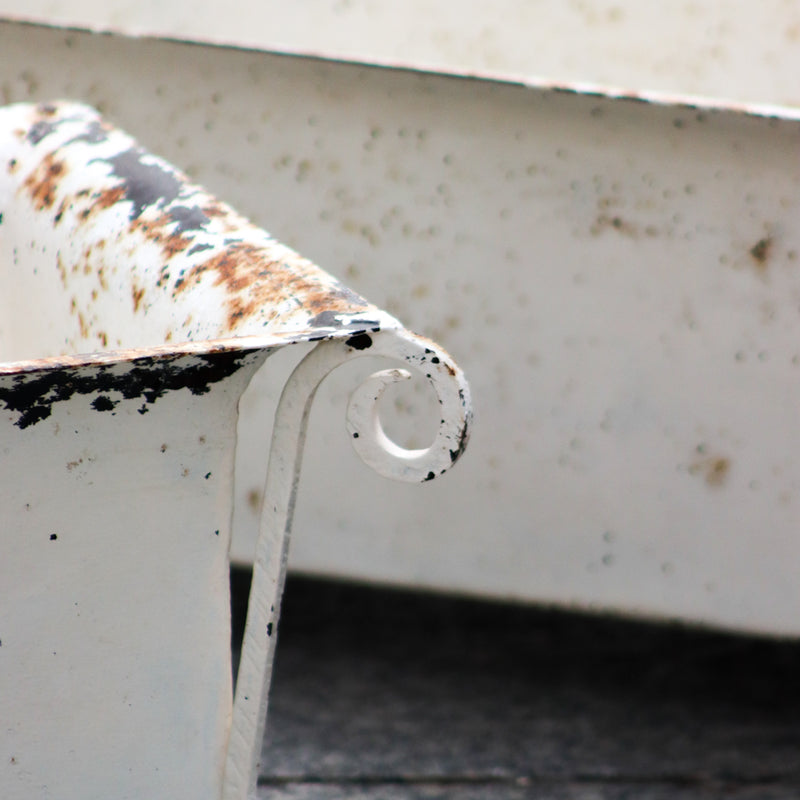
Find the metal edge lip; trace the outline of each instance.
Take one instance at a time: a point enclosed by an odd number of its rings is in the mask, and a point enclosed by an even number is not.
[[[165,35],[148,29],[132,30],[111,26],[96,26],[76,24],[62,24],[4,14],[0,19],[0,24],[4,23],[58,31],[121,37],[132,40],[169,42],[184,45],[288,57],[324,63],[385,70],[420,76],[431,76],[520,88],[542,93],[555,93],[614,101],[625,101],[659,108],[734,115],[769,120],[800,122],[800,107],[742,102],[706,96],[631,89],[589,82],[562,82],[550,80],[540,76],[528,76],[502,71],[461,69],[454,67],[444,68],[436,64],[415,62],[410,63],[377,56],[350,57],[333,52],[296,48],[274,44],[267,48],[251,44],[209,39],[185,38],[170,34]]]
[[[0,376],[11,376],[43,371],[103,366],[132,362],[144,359],[158,360],[184,356],[206,356],[220,353],[247,352],[274,349],[294,344],[313,343],[326,340],[351,338],[365,333],[393,330],[394,326],[388,326],[383,319],[380,324],[373,326],[356,326],[338,329],[322,328],[206,340],[199,342],[188,342],[69,355],[63,355],[34,359],[0,362]]]

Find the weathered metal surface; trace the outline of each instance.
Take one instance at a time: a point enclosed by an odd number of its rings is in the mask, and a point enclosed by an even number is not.
[[[433,380],[441,418],[436,437],[428,448],[407,451],[386,438],[377,414],[377,403],[387,385],[410,375],[404,370],[385,370],[373,375],[353,393],[347,414],[349,435],[357,452],[377,473],[400,480],[428,482],[445,471],[460,457],[467,440],[471,410],[470,390],[452,362],[434,345],[420,347],[420,338],[398,330],[393,337],[361,335],[356,343],[353,338],[317,347],[300,363],[286,382],[275,416],[270,459],[261,511],[260,534],[254,558],[250,601],[236,689],[231,739],[235,746],[228,749],[225,777],[225,800],[241,800],[254,794],[259,771],[269,689],[276,643],[275,635],[286,570],[290,529],[298,488],[298,480],[305,442],[305,433],[313,399],[323,378],[346,361],[361,357],[365,349],[403,361]]]
[[[110,360],[105,363],[76,359],[70,364],[4,369],[1,377],[0,500],[2,507],[0,578],[4,596],[0,615],[0,718],[0,793],[8,798],[162,797],[219,797],[231,707],[227,570],[236,403],[263,354],[239,349],[218,353],[202,352]],[[198,384],[188,377],[198,371],[207,373]]]
[[[25,0],[0,0],[0,14],[50,23],[289,52],[321,55],[373,64],[407,65],[472,74],[538,77],[550,81],[623,87],[628,92],[642,91],[724,98],[738,102],[800,105],[796,76],[800,73],[800,7],[785,0],[763,0],[756,6],[739,0],[651,3],[634,0],[500,0],[490,3],[479,0],[406,0],[305,0],[302,4],[273,0],[233,0],[223,6],[212,2],[194,3],[190,11],[182,0],[165,0],[157,5],[119,0]]]
[[[659,617],[674,617],[734,628],[797,635],[800,586],[794,577],[800,441],[795,433],[797,268],[800,124],[796,110],[729,110],[719,104],[655,103],[646,99],[390,70],[238,50],[0,24],[0,50],[5,68],[0,90],[7,99],[73,96],[101,105],[105,113],[289,244],[323,264],[372,300],[454,352],[470,376],[481,420],[461,468],[417,492],[374,477],[354,455],[339,423],[353,376],[324,385],[311,424],[290,566],[303,571]],[[240,439],[233,556],[245,561],[254,548],[268,430],[255,425]],[[291,370],[286,349],[273,357],[242,399],[242,419],[261,420],[278,395],[268,378]],[[388,398],[408,446],[425,441],[417,423],[407,423],[427,402],[424,391]]]
[[[445,471],[464,449],[469,429],[470,397],[463,375],[448,356],[252,225],[84,106],[67,102],[0,107],[0,266],[3,283],[3,319],[0,337],[0,485],[3,605],[0,614],[0,719],[0,791],[4,798],[57,797],[246,798],[263,733],[274,636],[308,412],[318,383],[334,367],[370,352],[385,355],[423,375],[439,399],[441,421],[429,447],[409,452],[387,440],[373,409],[384,383],[406,374],[398,370],[369,379],[348,416],[349,431],[367,462],[381,473],[406,481],[425,481]],[[245,689],[232,705],[228,581],[236,426],[240,396],[266,357],[283,346],[314,342],[307,364],[325,364],[313,382],[290,380],[272,446],[257,561],[267,578],[255,577],[239,687],[259,686],[250,702]]]
[[[16,297],[41,297],[49,310],[44,327],[38,319],[32,332],[27,308],[15,300],[4,318],[4,345],[8,358],[18,359],[101,349],[152,346],[175,341],[221,339],[235,335],[319,331],[397,327],[396,322],[197,187],[164,162],[147,153],[127,135],[108,126],[85,108],[46,105],[9,107],[0,113],[0,126],[14,133],[2,150],[4,178],[0,178],[0,189],[15,200],[4,212],[4,227],[14,239],[17,260],[51,254],[61,279],[54,283],[50,271],[23,272]],[[113,318],[115,335],[106,331]],[[198,297],[202,298],[203,313],[198,313]]]

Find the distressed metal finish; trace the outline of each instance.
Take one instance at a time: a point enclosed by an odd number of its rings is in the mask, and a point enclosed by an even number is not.
[[[5,109],[0,124],[14,135],[3,148],[3,188],[17,200],[4,212],[6,229],[29,231],[25,246],[17,244],[17,259],[50,253],[61,279],[55,283],[49,271],[22,272],[18,295],[44,297],[50,311],[44,329],[38,324],[32,334],[28,310],[18,302],[11,304],[3,323],[4,348],[15,359],[104,349],[153,346],[174,341],[218,339],[236,335],[314,331],[320,336],[343,329],[398,328],[396,322],[197,187],[190,185],[179,173],[138,146],[129,136],[102,123],[99,117],[77,107],[42,105]],[[198,297],[202,298],[203,313],[198,313]],[[112,318],[114,333],[107,331]]]
[[[386,439],[374,408],[386,383],[404,378],[406,370],[383,371],[355,393],[347,428],[363,459],[378,471],[404,481],[427,481],[447,469],[461,454],[468,435],[471,398],[462,374],[447,355],[230,210],[85,106],[64,103],[0,107],[0,263],[3,285],[0,339],[0,502],[3,508],[0,580],[5,595],[0,618],[0,717],[3,721],[0,791],[4,798],[175,797],[244,799],[253,785],[265,716],[275,630],[308,411],[319,381],[336,366],[369,353],[388,356],[426,377],[440,401],[441,422],[429,448],[407,452]],[[231,702],[228,566],[237,413],[241,394],[266,357],[288,344],[317,343],[288,385],[275,427],[237,699]]]
[[[257,222],[453,353],[470,376],[481,422],[470,442],[470,458],[445,479],[416,488],[380,479],[362,466],[339,426],[356,365],[325,381],[311,422],[289,569],[318,574],[692,622],[781,635],[800,635],[797,516],[800,493],[800,435],[796,423],[799,354],[796,335],[800,242],[800,114],[795,110],[681,100],[656,102],[629,89],[658,88],[643,79],[616,93],[536,81],[476,79],[169,41],[90,33],[0,22],[0,50],[5,68],[0,91],[7,101],[71,96],[97,105],[112,119]],[[283,371],[302,345],[276,353],[242,398],[232,558],[249,561],[256,540],[269,428],[263,408],[278,401],[270,379]],[[386,398],[410,448],[426,440],[416,420],[425,392]],[[781,56],[774,66],[796,87],[791,59]],[[775,94],[749,92],[738,99],[779,102],[778,80]],[[733,70],[725,78],[743,88],[745,76]]]

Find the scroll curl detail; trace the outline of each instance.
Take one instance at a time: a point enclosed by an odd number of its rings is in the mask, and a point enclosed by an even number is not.
[[[427,448],[410,450],[400,447],[385,434],[378,412],[378,401],[389,385],[412,377],[410,370],[394,368],[375,372],[353,391],[348,405],[347,426],[355,449],[364,462],[380,474],[394,479],[414,482],[430,480],[447,470],[459,457],[467,443],[471,420],[471,401],[469,387],[461,371],[447,354],[431,342],[404,331],[393,331],[391,336],[377,337],[369,348],[369,354],[396,358],[425,376],[435,392],[440,405],[441,417],[433,442]]]
[[[431,446],[420,450],[406,450],[393,443],[382,430],[376,403],[387,386],[410,375],[408,369],[387,369],[372,374],[353,393],[348,407],[347,426],[360,457],[380,474],[405,481],[428,481],[445,470],[461,455],[469,435],[471,412],[469,387],[460,369],[446,353],[430,342],[401,329],[354,333],[347,339],[323,341],[299,363],[286,384],[276,412],[258,541],[256,546],[247,618],[237,681],[223,786],[223,800],[244,800],[255,795],[276,637],[271,633],[277,623],[286,570],[289,540],[308,419],[315,392],[325,376],[346,361],[366,355],[387,356],[424,375],[436,393],[441,409],[440,423]]]

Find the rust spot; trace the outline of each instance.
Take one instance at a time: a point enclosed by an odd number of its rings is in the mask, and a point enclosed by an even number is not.
[[[65,171],[64,163],[55,159],[55,154],[51,153],[44,157],[41,163],[25,180],[24,186],[28,191],[37,209],[42,210],[51,208],[54,204],[59,180]]]
[[[203,206],[202,211],[206,217],[212,218],[213,217],[225,217],[229,212],[219,204],[215,203],[210,203]]]
[[[132,288],[132,296],[134,312],[138,312],[141,302],[145,292],[145,288],[139,288],[134,284]]]
[[[247,502],[252,511],[257,513],[260,509],[262,497],[260,489],[255,488],[248,490],[247,497]]]
[[[81,336],[84,338],[87,338],[89,334],[89,327],[84,316],[82,312],[78,312],[78,319]]]
[[[207,273],[212,277],[213,285],[224,287],[228,295],[226,303],[228,331],[234,329],[237,325],[265,307],[275,307],[284,301],[292,303],[292,308],[301,308],[312,316],[319,311],[350,313],[365,307],[362,299],[343,286],[328,286],[320,284],[296,271],[289,271],[283,264],[275,262],[266,248],[240,242],[231,242],[222,252],[195,266],[175,282],[174,295],[179,294],[198,285]]]
[[[724,485],[729,475],[731,468],[731,462],[729,458],[722,456],[708,456],[694,461],[690,466],[688,471],[692,475],[702,475],[707,485],[713,488],[718,488]],[[701,445],[696,449],[699,454],[705,453],[705,447]]]
[[[170,228],[176,225],[176,221],[169,213],[161,213],[155,220],[147,220],[140,217],[131,222],[131,231],[138,231],[147,239],[159,245],[162,249],[166,261],[175,255],[187,249],[194,241],[193,236],[185,237],[180,233],[180,222],[175,232],[171,232]]]
[[[713,459],[707,464],[706,471],[706,483],[711,486],[721,486],[725,481],[730,469],[730,462],[728,458],[721,457]]]
[[[766,269],[768,260],[773,246],[773,239],[770,237],[764,237],[757,242],[750,248],[749,253],[759,271],[763,271]]]
[[[108,208],[119,202],[125,198],[125,190],[121,187],[117,187],[105,190],[99,193],[94,204],[94,209],[103,210]]]
[[[58,272],[61,279],[62,283],[66,288],[67,285],[67,272],[66,267],[63,262],[61,255],[58,252],[56,259]]]

